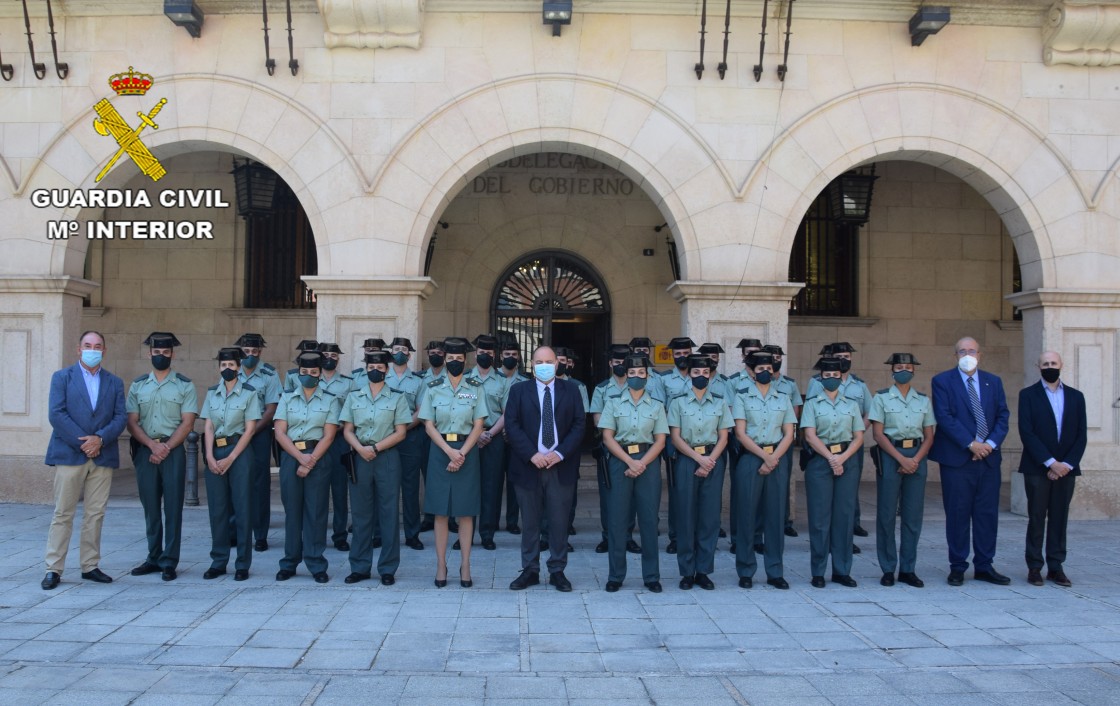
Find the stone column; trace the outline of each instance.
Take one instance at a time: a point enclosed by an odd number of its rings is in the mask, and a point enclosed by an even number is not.
[[[1082,460],[1082,475],[1078,480],[1070,518],[1117,518],[1120,514],[1120,417],[1120,290],[1077,290],[1037,289],[1005,297],[1024,314],[1024,378],[1020,382],[1023,387],[1038,382],[1037,357],[1045,350],[1056,350],[1063,358],[1062,381],[1080,390],[1086,397],[1089,445]],[[1012,510],[1025,514],[1026,509],[1020,473],[1012,473]],[[1016,434],[1017,413],[1012,409],[1012,435]]]
[[[0,360],[4,361],[4,374],[0,379],[0,485],[0,500],[22,502],[51,502],[53,474],[43,461],[51,430],[48,418],[48,401],[51,373],[76,362],[81,325],[82,299],[98,287],[97,283],[70,276],[26,276],[0,276]],[[106,369],[113,370],[112,350],[106,355]]]
[[[420,340],[423,300],[430,296],[437,286],[431,278],[399,276],[303,276],[304,280],[316,296],[317,320],[316,333],[318,340],[337,341],[346,352],[360,351],[363,339],[370,337],[381,337],[388,343],[395,336],[408,337],[418,350],[426,343]],[[355,354],[355,360],[360,361],[360,355]]]

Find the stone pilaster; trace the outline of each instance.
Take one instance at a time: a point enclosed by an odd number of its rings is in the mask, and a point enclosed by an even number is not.
[[[360,351],[362,341],[369,337],[379,337],[389,341],[396,336],[408,337],[418,350],[425,342],[420,340],[423,302],[437,287],[432,278],[399,276],[306,276],[302,278],[314,292],[317,304],[317,321],[316,332],[318,340],[337,341],[346,352]]]

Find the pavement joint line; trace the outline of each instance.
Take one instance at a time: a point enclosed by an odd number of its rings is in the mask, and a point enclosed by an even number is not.
[[[319,697],[331,680],[330,677],[326,679],[319,679],[301,703],[301,706],[311,706]]]
[[[742,706],[750,706],[750,702],[746,699],[730,680],[728,677],[720,675],[718,678],[720,682],[736,702]]]

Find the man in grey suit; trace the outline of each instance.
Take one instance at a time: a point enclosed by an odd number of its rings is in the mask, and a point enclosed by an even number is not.
[[[124,392],[121,379],[105,370],[101,364],[106,348],[104,337],[95,330],[82,333],[78,349],[79,362],[54,373],[51,381],[48,417],[53,429],[44,463],[55,467],[54,491],[55,509],[49,532],[45,561],[47,572],[40,586],[45,590],[55,589],[60,581],[72,532],[74,515],[80,496],[84,495],[84,516],[81,533],[80,554],[82,578],[101,583],[110,583],[113,579],[99,569],[101,528],[114,468],[120,466],[117,441],[126,424]]]

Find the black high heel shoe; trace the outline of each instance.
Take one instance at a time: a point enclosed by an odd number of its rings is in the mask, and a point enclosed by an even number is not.
[[[434,584],[437,588],[441,588],[446,587],[447,583],[446,574],[446,569],[445,571],[445,578],[441,579],[435,578],[434,580]]]
[[[460,583],[461,587],[465,588],[469,588],[473,586],[473,580],[469,579],[462,579],[462,567],[460,570]]]

